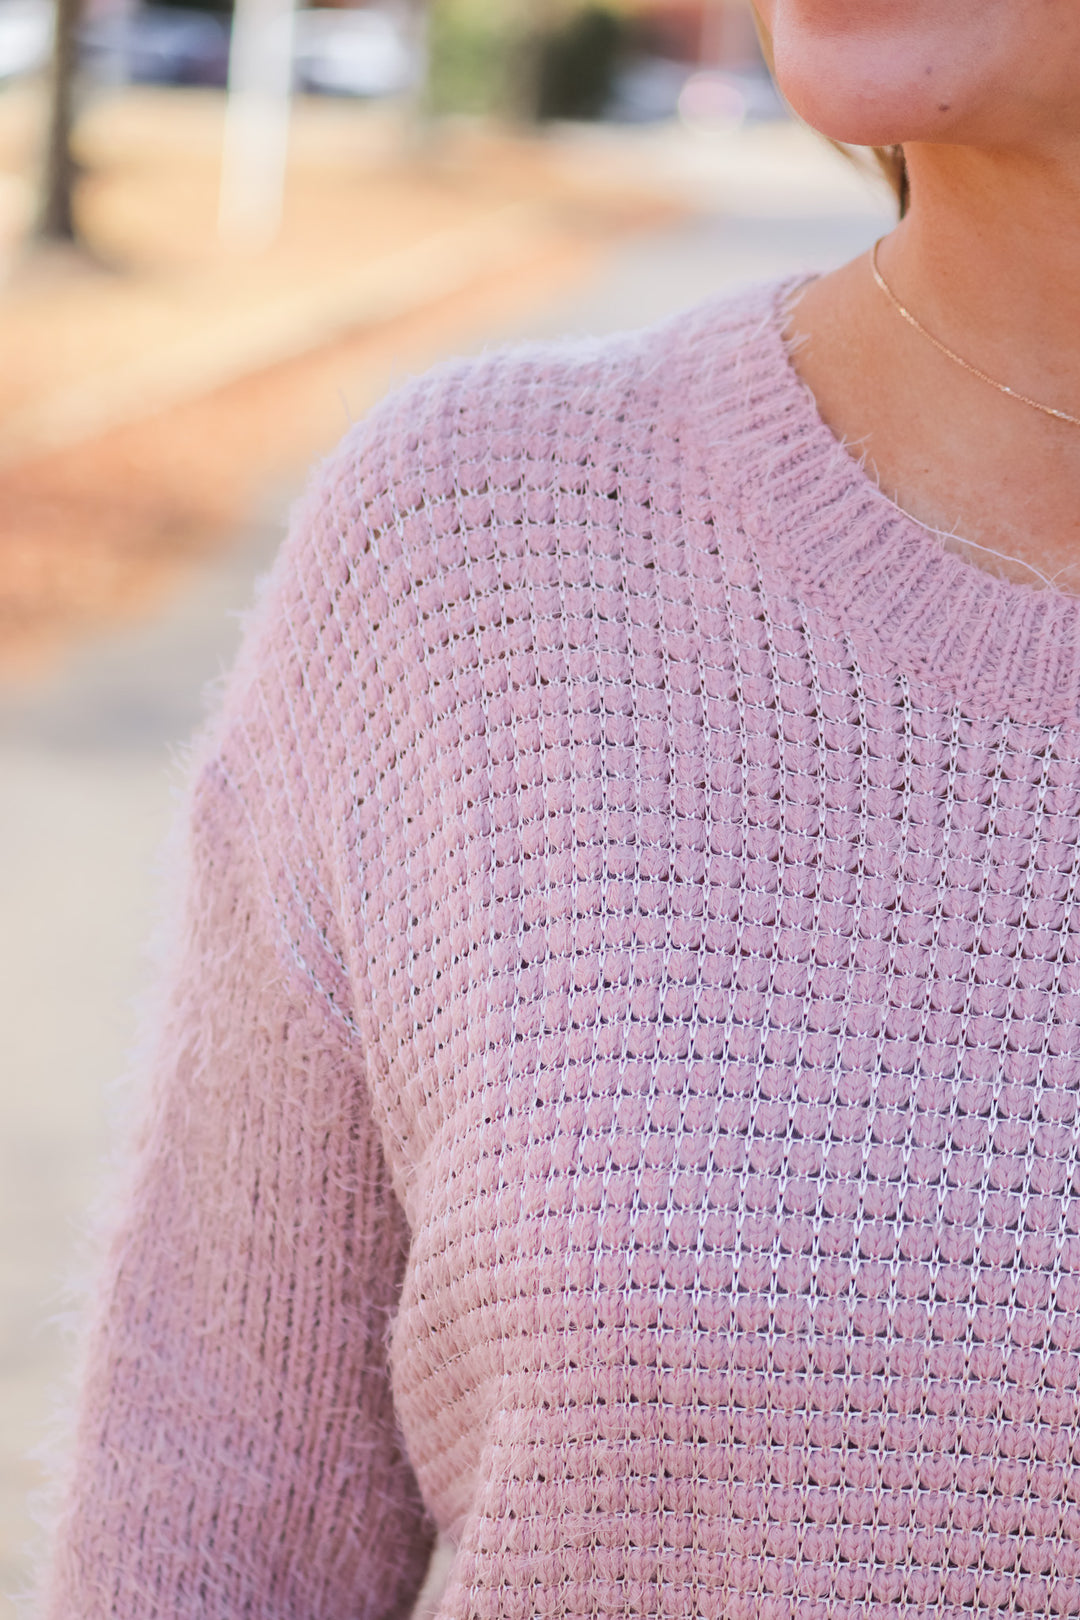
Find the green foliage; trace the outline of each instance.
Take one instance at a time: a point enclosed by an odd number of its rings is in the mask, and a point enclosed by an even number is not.
[[[520,118],[596,118],[610,97],[616,67],[627,42],[628,23],[618,12],[592,0],[570,0],[508,4],[503,0],[430,0],[428,105],[430,112],[511,113]]]
[[[620,16],[602,6],[588,5],[570,17],[563,27],[553,32],[542,42],[539,61],[537,112],[541,119],[594,119],[601,114],[612,93],[615,73],[626,42],[626,24]]]
[[[430,111],[436,114],[452,112],[489,114],[502,109],[506,101],[508,60],[514,44],[504,14],[487,0],[432,0],[429,15],[429,64],[427,97]]]

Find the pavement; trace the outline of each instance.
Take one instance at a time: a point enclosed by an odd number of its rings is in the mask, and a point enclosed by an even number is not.
[[[67,1284],[79,1268],[79,1232],[102,1185],[138,991],[145,981],[141,949],[154,911],[154,859],[169,819],[183,742],[204,713],[204,689],[227,667],[237,640],[237,618],[279,543],[287,487],[274,487],[247,514],[231,541],[177,573],[169,588],[124,622],[71,638],[38,671],[0,681],[0,1018],[4,1044],[0,1069],[0,1594],[12,1594],[26,1582],[30,1495],[41,1480],[32,1452],[40,1443],[72,1357],[61,1322]],[[612,330],[646,323],[725,287],[799,268],[825,268],[865,249],[890,220],[885,199],[853,178],[834,154],[791,129],[702,146],[663,132],[629,145],[630,161],[648,161],[678,199],[681,216],[614,243],[547,287],[533,286],[528,309],[505,303],[427,329],[423,343],[398,326],[396,369],[413,369],[449,350],[462,351],[505,340]],[[368,397],[374,384],[356,344],[324,354],[317,387]],[[9,1596],[0,1596],[0,1620],[15,1614]]]

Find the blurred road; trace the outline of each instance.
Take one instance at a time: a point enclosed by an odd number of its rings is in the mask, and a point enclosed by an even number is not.
[[[152,916],[154,854],[167,823],[178,748],[203,714],[203,690],[229,662],[237,635],[234,613],[251,599],[253,577],[268,564],[281,535],[281,497],[233,546],[199,570],[151,620],[85,642],[45,676],[0,687],[0,1016],[5,1043],[0,1070],[0,1593],[10,1593],[26,1580],[27,1496],[39,1475],[27,1452],[42,1439],[51,1392],[64,1372],[69,1351],[55,1319],[76,1260],[78,1227],[101,1179],[112,1083],[122,1072],[132,1024],[132,1001],[141,982],[140,949]],[[519,337],[543,337],[640,325],[724,287],[798,268],[825,268],[863,250],[890,222],[881,196],[852,181],[833,154],[806,143],[794,170],[788,156],[710,197],[708,164],[684,166],[680,182],[702,208],[698,215],[622,247],[572,295],[562,292],[529,321],[485,332],[485,343]],[[12,1612],[0,1595],[2,1620]]]

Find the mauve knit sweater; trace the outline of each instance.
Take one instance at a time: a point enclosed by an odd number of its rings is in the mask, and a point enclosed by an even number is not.
[[[350,435],[303,502],[198,759],[187,820],[184,896],[152,1050],[145,1122],[100,1296],[47,1612],[56,1620],[399,1620],[414,1602],[437,1525],[456,1545],[442,1620],[1050,1615],[1080,1612],[1080,849],[1080,601],[990,578],[891,505],[826,428],[789,363],[781,334],[784,286],[704,305],[644,333],[458,362],[404,388]]]

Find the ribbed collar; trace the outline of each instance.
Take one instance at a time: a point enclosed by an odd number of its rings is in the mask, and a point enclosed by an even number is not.
[[[895,506],[823,421],[810,392],[792,366],[783,335],[786,308],[799,280],[790,279],[699,310],[694,324],[692,365],[695,432],[707,461],[712,457],[730,493],[733,479],[743,524],[765,568],[780,573],[800,600],[839,621],[856,650],[877,664],[882,658],[974,715],[1053,725],[1080,716],[1080,597],[996,578],[944,548],[941,538]]]

